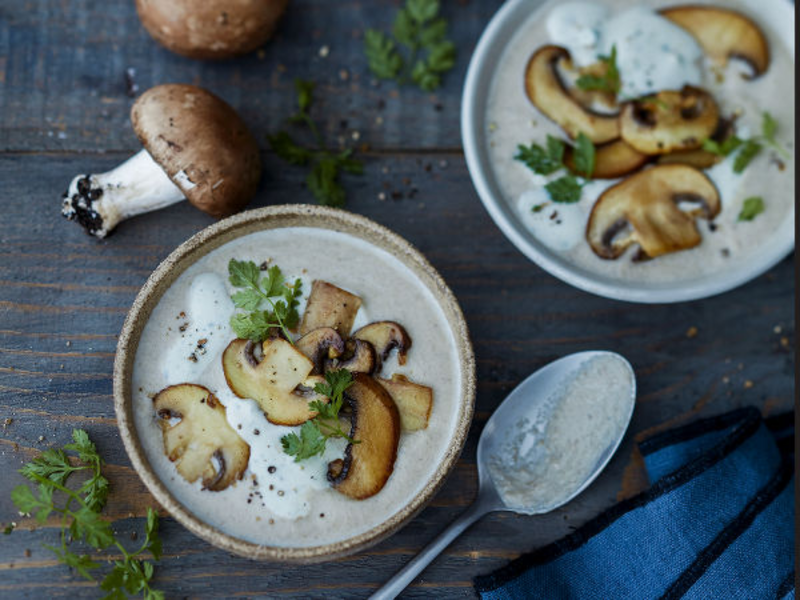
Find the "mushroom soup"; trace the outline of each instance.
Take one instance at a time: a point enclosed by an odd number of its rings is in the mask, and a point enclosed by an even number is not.
[[[216,249],[188,268],[164,294],[145,326],[136,356],[132,381],[133,409],[137,431],[151,466],[176,499],[199,518],[229,534],[254,543],[287,547],[306,547],[344,540],[379,525],[405,506],[429,482],[453,436],[458,412],[460,381],[456,346],[444,315],[432,295],[401,262],[389,254],[346,234],[311,228],[284,228],[247,235]],[[312,333],[333,330],[314,322],[319,289],[328,286],[361,298],[351,321],[337,313],[333,318],[344,333],[351,324],[354,336],[371,340],[372,347],[388,349],[377,353],[381,378],[400,373],[408,379],[373,379],[361,373],[352,375],[360,389],[381,394],[374,382],[379,382],[396,399],[394,387],[415,384],[420,389],[432,388],[432,406],[422,425],[413,421],[421,415],[406,412],[399,402],[403,431],[396,442],[396,459],[382,489],[356,490],[335,468],[347,463],[347,453],[379,452],[389,433],[371,440],[365,429],[356,430],[357,443],[349,451],[347,439],[329,438],[322,454],[299,460],[287,453],[281,439],[292,433],[300,434],[302,427],[275,424],[275,415],[242,391],[248,382],[223,364],[223,357],[246,343],[236,339],[230,321],[236,310],[230,296],[238,291],[228,279],[231,259],[278,265],[289,282],[299,278],[302,285],[298,309],[304,316],[295,340],[294,349],[284,338],[266,339],[259,365],[266,365],[272,350],[295,352]],[[216,442],[221,449],[196,470],[203,472],[192,484],[184,477],[194,465],[182,463],[198,452],[196,439],[168,458],[164,448],[172,443],[172,425],[191,416],[193,430],[212,428],[225,431]],[[390,319],[401,325],[409,339],[404,342],[396,337],[387,345],[369,324]],[[189,383],[182,398],[175,397],[175,388]],[[192,416],[182,408],[194,398]],[[393,343],[401,350],[389,352]],[[313,358],[327,360],[328,353]],[[347,368],[344,360],[337,367]]]
[[[787,220],[794,220],[794,58],[776,35],[741,3],[728,2],[721,12],[706,2],[685,8],[664,0],[636,3],[624,0],[607,0],[603,3],[549,2],[533,12],[508,43],[490,86],[485,123],[492,167],[503,194],[535,239],[555,254],[589,272],[627,281],[678,282],[696,279],[756,256],[770,244],[772,234]],[[712,33],[721,31],[734,32],[727,36]]]

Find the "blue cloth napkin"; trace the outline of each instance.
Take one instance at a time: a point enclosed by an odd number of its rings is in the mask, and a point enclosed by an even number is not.
[[[651,489],[618,504],[563,539],[521,557],[492,574],[475,578],[475,587],[483,599],[517,599],[522,598],[600,600],[666,598],[715,599],[794,599],[794,542],[793,413],[765,420],[755,408],[744,408],[656,435],[639,444],[652,485]]]

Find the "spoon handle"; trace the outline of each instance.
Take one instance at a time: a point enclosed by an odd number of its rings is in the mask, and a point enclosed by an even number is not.
[[[385,584],[371,596],[369,600],[390,600],[396,598],[445,548],[471,525],[487,513],[492,511],[493,507],[488,505],[479,498],[463,513],[432,541],[404,567],[399,571]]]

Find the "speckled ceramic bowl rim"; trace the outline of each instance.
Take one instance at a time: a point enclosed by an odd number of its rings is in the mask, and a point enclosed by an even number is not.
[[[501,54],[520,26],[526,23],[531,12],[543,5],[545,0],[509,0],[499,9],[485,29],[471,58],[463,91],[461,117],[462,140],[468,169],[474,186],[488,213],[507,238],[527,257],[552,275],[575,287],[594,294],[614,299],[642,303],[666,303],[696,300],[725,292],[744,284],[767,271],[794,250],[794,218],[788,219],[775,233],[770,244],[764,246],[736,268],[722,270],[711,275],[677,284],[624,281],[600,276],[573,264],[535,239],[518,217],[515,208],[504,199],[491,167],[485,135],[484,117],[492,75],[495,71]],[[752,12],[771,26],[794,58],[794,4],[786,0],[742,0]],[[691,4],[691,1],[675,0],[675,4]],[[725,5],[721,0],[714,4]]]
[[[114,403],[120,434],[134,468],[146,486],[166,511],[194,534],[223,550],[252,559],[302,563],[321,562],[360,551],[390,536],[423,509],[440,488],[459,458],[468,434],[474,408],[475,388],[475,361],[466,323],[455,296],[435,269],[410,243],[386,228],[364,217],[336,209],[307,205],[281,205],[244,212],[212,225],[193,236],[169,255],[150,276],[138,294],[127,316],[120,335],[114,366]],[[152,469],[139,440],[132,414],[131,379],[135,357],[142,331],[152,311],[169,286],[191,265],[214,249],[249,233],[286,227],[315,227],[349,234],[388,252],[401,261],[431,292],[445,315],[456,343],[461,371],[460,401],[453,437],[434,474],[415,497],[386,521],[363,533],[342,541],[312,547],[296,548],[260,545],[229,535],[199,519],[176,500]]]

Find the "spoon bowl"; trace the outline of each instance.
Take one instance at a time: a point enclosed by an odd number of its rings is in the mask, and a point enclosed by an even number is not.
[[[635,375],[630,363],[619,354],[605,351],[587,351],[569,355],[551,363],[533,373],[515,388],[497,408],[484,428],[479,441],[477,455],[479,489],[475,501],[465,512],[370,598],[381,600],[395,598],[417,575],[457,537],[473,523],[489,512],[507,511],[530,515],[547,513],[567,503],[589,486],[606,466],[621,443],[634,409],[636,394]],[[603,357],[618,361],[628,376],[626,391],[611,401],[622,403],[617,407],[620,418],[615,429],[604,439],[587,475],[566,483],[550,501],[530,504],[509,502],[500,492],[490,465],[497,456],[507,455],[512,447],[515,454],[523,454],[521,447],[509,446],[509,440],[520,435],[521,426],[529,423],[540,424],[540,439],[548,436],[547,429],[552,422],[555,410],[565,399],[571,382],[576,381],[585,366],[594,360]]]

